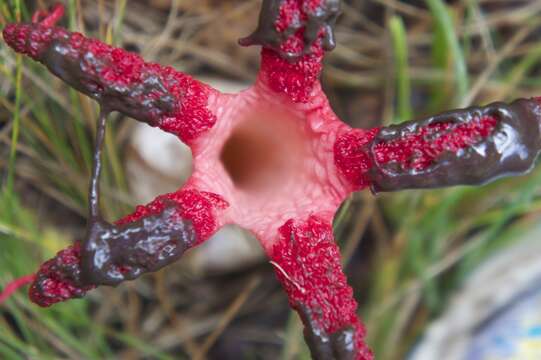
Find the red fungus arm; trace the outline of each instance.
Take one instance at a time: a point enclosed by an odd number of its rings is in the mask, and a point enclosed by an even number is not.
[[[32,23],[38,23],[43,26],[47,27],[51,27],[55,25],[63,16],[65,11],[63,4],[57,4],[48,10],[44,10],[36,11],[33,15],[31,19]]]
[[[325,51],[331,51],[335,46],[333,27],[335,22],[340,13],[340,0],[264,0],[261,10],[257,29],[249,36],[239,40],[242,46],[259,45],[263,46],[261,64],[260,79],[268,84],[270,88],[277,92],[284,93],[294,102],[307,102],[312,89],[317,82],[322,69],[322,61]]]
[[[138,55],[119,48],[115,48],[94,39],[86,38],[82,34],[70,32],[62,28],[53,26],[63,13],[63,8],[60,4],[48,15],[42,11],[35,14],[34,21],[44,17],[40,23],[20,23],[8,24],[3,31],[3,36],[7,44],[17,52],[24,54],[43,64],[54,74],[76,89],[96,100],[111,111],[119,111],[135,119],[160,128],[176,135],[188,144],[215,124],[216,118],[207,107],[209,98],[215,90],[185,74],[168,67],[146,62]]]
[[[31,275],[26,275],[11,281],[0,291],[0,306],[4,302],[16,291],[23,286],[24,286],[33,282],[35,278],[35,274],[29,274]]]
[[[541,104],[538,99],[521,99],[508,104],[499,102],[482,107],[476,107],[446,112],[426,119],[404,123],[370,131],[354,130],[341,136],[335,144],[335,162],[342,175],[348,179],[355,190],[368,186],[375,192],[430,188],[459,185],[480,185],[505,176],[523,174],[532,168],[541,149]]]
[[[30,298],[43,307],[60,301],[82,296],[97,285],[116,285],[122,281],[134,279],[147,272],[155,271],[176,260],[189,248],[207,239],[219,226],[215,212],[229,205],[218,195],[187,188],[161,196],[148,205],[138,207],[134,213],[113,224],[105,222],[99,215],[99,188],[100,158],[106,115],[111,111],[119,111],[136,119],[177,135],[188,144],[215,124],[215,116],[207,108],[209,97],[214,90],[171,68],[145,62],[137,55],[53,26],[63,14],[63,7],[59,4],[50,13],[42,12],[35,13],[32,24],[9,24],[3,31],[4,40],[16,51],[25,54],[47,66],[50,71],[78,90],[98,101],[101,108],[94,158],[94,168],[89,192],[90,212],[87,238],[62,251],[41,266],[30,289]]]
[[[218,219],[218,213],[229,205],[222,198],[214,194],[187,188],[173,193],[162,195],[147,205],[137,207],[133,213],[117,221],[114,225],[99,220],[91,230],[89,238],[83,243],[78,242],[60,252],[41,266],[30,289],[30,299],[41,306],[49,306],[57,302],[84,296],[86,292],[100,285],[116,285],[123,281],[135,279],[145,273],[155,271],[179,259],[186,250],[201,243],[210,237],[221,225]]]
[[[311,216],[307,219],[300,221],[291,219],[279,228],[279,238],[275,243],[269,256],[278,278],[288,295],[290,304],[299,314],[305,327],[304,334],[314,359],[348,359],[365,360],[372,359],[373,355],[364,342],[365,331],[357,315],[357,304],[353,296],[353,292],[341,268],[339,249],[334,240],[331,224],[319,217]]]

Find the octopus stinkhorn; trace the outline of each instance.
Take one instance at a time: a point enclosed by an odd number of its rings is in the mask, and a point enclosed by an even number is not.
[[[101,109],[89,198],[90,205],[87,236],[43,264],[35,275],[24,279],[31,282],[30,299],[41,306],[49,306],[57,302],[79,297],[99,285],[114,285],[160,268],[180,258],[184,251],[203,242],[224,225],[234,223],[252,232],[264,248],[289,298],[290,304],[299,314],[305,327],[304,336],[315,359],[372,359],[373,355],[364,342],[365,331],[357,315],[357,304],[340,264],[340,253],[333,237],[332,222],[336,210],[350,193],[369,187],[373,192],[470,184],[482,184],[502,176],[521,174],[531,169],[541,148],[541,99],[535,98],[447,112],[430,118],[382,128],[353,129],[341,122],[333,112],[319,83],[324,53],[334,47],[333,25],[340,11],[339,0],[264,0],[258,26],[253,34],[239,41],[241,45],[262,45],[261,68],[253,87],[236,94],[224,94],[172,68],[145,62],[140,56],[55,26],[63,13],[63,6],[57,6],[49,13],[38,12],[31,23],[8,24],[3,31],[4,40],[15,50],[43,64],[54,74],[79,91],[97,100]],[[147,205],[138,206],[133,213],[111,224],[102,219],[99,208],[100,151],[107,113],[117,111],[173,134],[190,146],[193,156],[193,174],[177,192],[161,195]]]

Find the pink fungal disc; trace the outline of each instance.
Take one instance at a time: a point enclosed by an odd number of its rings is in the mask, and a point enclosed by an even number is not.
[[[226,199],[231,206],[219,215],[221,223],[235,223],[253,232],[269,252],[275,240],[278,228],[290,218],[301,219],[315,213],[330,221],[336,209],[348,193],[347,184],[336,178],[332,148],[338,130],[344,127],[332,112],[320,88],[316,89],[318,95],[313,97],[310,103],[304,104],[294,103],[282,95],[277,96],[260,80],[251,88],[236,95],[220,95],[210,107],[216,110],[218,120],[216,126],[193,143],[193,173],[188,185],[197,188],[207,188]]]

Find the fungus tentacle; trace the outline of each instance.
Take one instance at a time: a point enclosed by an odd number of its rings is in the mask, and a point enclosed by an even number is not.
[[[219,229],[218,212],[226,207],[227,203],[217,195],[198,191],[192,188],[185,188],[176,192],[162,195],[147,205],[138,206],[134,212],[119,220],[114,224],[110,224],[100,219],[92,223],[88,238],[83,242],[78,242],[60,252],[41,266],[30,289],[30,299],[41,306],[49,306],[57,302],[84,296],[86,292],[100,285],[116,285],[123,281],[134,279],[148,272],[156,271],[180,258],[185,251],[203,242]]]
[[[333,27],[340,13],[340,0],[264,0],[262,5],[257,28],[252,34],[238,41],[242,46],[257,45],[262,45],[260,79],[268,83],[272,90],[286,94],[293,102],[308,102],[311,96],[311,91],[318,79],[322,69],[322,63],[324,52],[334,49],[335,44]]]
[[[33,23],[38,23],[43,26],[47,27],[51,27],[55,25],[63,16],[65,11],[63,4],[56,4],[48,10],[39,10],[34,13],[31,19]]]
[[[58,9],[39,23],[20,23],[8,24],[3,31],[3,36],[7,44],[17,52],[27,55],[43,64],[54,74],[74,88],[104,105],[112,111],[118,111],[134,119],[162,129],[178,136],[188,144],[215,124],[217,118],[208,108],[209,97],[217,91],[172,67],[146,62],[138,55],[120,48],[116,48],[74,32],[70,32],[62,28],[53,26],[60,16]]]
[[[303,220],[290,220],[278,229],[278,239],[269,255],[277,277],[288,295],[290,304],[299,314],[304,325],[304,336],[314,359],[331,359],[342,360],[346,359],[365,360],[372,359],[372,354],[364,342],[365,330],[357,315],[357,304],[353,296],[353,292],[341,268],[339,248],[334,240],[331,223],[315,215]]]
[[[99,182],[101,170],[101,154],[105,132],[106,120],[109,109],[102,106],[97,126],[92,175],[89,186],[89,213],[87,234],[84,240],[58,253],[56,257],[43,264],[38,272],[30,289],[30,298],[36,303],[42,306],[48,306],[56,302],[82,296],[88,291],[99,285],[115,286],[124,281],[135,279],[143,274],[156,271],[180,258],[186,250],[208,238],[218,227],[215,213],[216,207],[223,209],[228,205],[219,196],[185,188],[175,193],[162,195],[146,206],[139,206],[134,213],[120,220],[115,224],[108,223],[101,217]]]
[[[239,40],[239,44],[243,46],[259,45],[277,52],[281,57],[291,61],[296,60],[305,55],[313,52],[316,45],[326,51],[332,51],[336,46],[333,27],[340,13],[340,0],[303,0],[299,1],[283,0],[264,0],[260,12],[258,25],[255,31],[248,36]]]
[[[370,185],[373,192],[394,191],[405,189],[418,189],[462,185],[481,185],[505,176],[518,175],[528,172],[534,165],[541,148],[541,104],[538,99],[520,99],[508,104],[498,102],[482,107],[474,107],[446,112],[424,119],[391,126],[366,132],[362,130],[354,130],[341,136],[335,144],[335,163],[344,176],[352,183],[356,190]]]

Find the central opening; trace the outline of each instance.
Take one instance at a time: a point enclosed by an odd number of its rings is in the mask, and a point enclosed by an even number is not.
[[[237,188],[250,191],[280,191],[294,177],[296,171],[302,171],[301,167],[304,157],[306,140],[306,134],[303,130],[302,120],[289,113],[266,109],[257,109],[260,111],[254,111],[237,126],[233,130],[223,147],[221,153],[221,160],[228,174]]]

